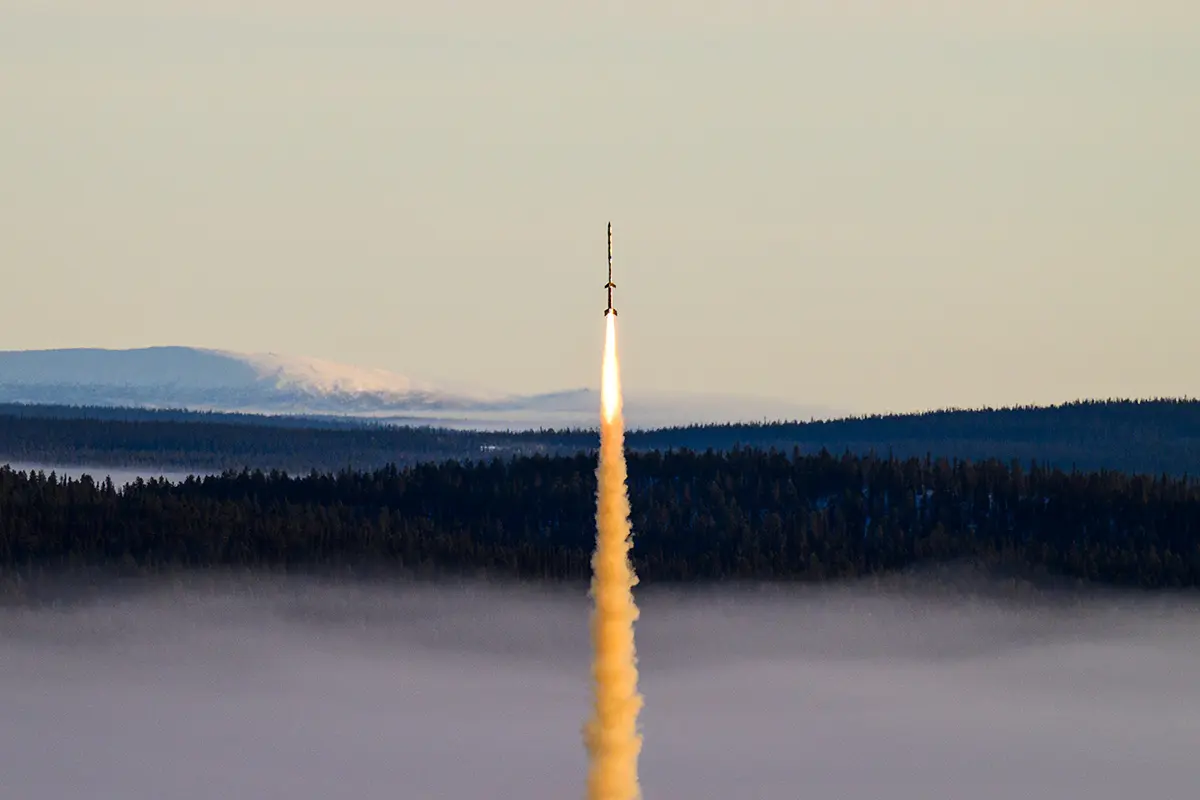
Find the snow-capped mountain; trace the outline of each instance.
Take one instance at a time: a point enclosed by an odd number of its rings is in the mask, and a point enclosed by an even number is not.
[[[512,428],[593,426],[599,404],[598,391],[581,389],[538,395],[508,395],[480,390],[449,389],[385,370],[356,367],[317,359],[269,354],[249,354],[189,347],[154,347],[129,350],[71,349],[28,351],[0,351],[0,402],[186,409],[298,415],[367,417],[391,421],[465,428]],[[654,427],[697,422],[826,417],[829,411],[749,398],[684,395],[633,395],[626,399],[627,420],[632,427]]]

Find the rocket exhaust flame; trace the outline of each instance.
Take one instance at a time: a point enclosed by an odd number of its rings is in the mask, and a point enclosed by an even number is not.
[[[623,443],[623,406],[618,357],[616,351],[616,340],[615,319],[606,317],[606,336],[602,367],[601,410],[602,414],[602,453],[608,427],[612,427],[615,437]],[[618,452],[624,462],[623,451]]]
[[[597,545],[593,560],[591,629],[594,649],[594,715],[584,729],[584,738],[590,759],[587,800],[638,800],[642,797],[636,768],[643,741],[637,729],[637,718],[644,702],[637,690],[638,677],[633,625],[639,614],[631,589],[638,581],[628,557],[631,544],[630,509],[626,486],[627,470],[624,452],[624,429],[616,337],[615,314],[605,314],[606,334],[602,373],[601,444],[597,477]]]

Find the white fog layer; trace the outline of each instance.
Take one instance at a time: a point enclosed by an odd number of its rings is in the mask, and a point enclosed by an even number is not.
[[[0,797],[29,800],[318,799],[526,798],[534,800],[582,797],[586,764],[580,733],[589,703],[588,603],[583,593],[466,585],[360,584],[259,580],[196,582],[92,596],[57,608],[10,606],[0,610]],[[1200,781],[1200,619],[1191,600],[1107,597],[1075,603],[974,600],[842,589],[801,591],[641,592],[638,635],[645,740],[640,773],[647,800],[753,799],[1084,798],[1191,797]]]

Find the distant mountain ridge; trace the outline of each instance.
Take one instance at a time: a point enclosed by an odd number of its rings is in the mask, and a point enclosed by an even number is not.
[[[475,389],[449,389],[386,370],[364,368],[318,359],[266,353],[244,353],[179,345],[121,350],[90,348],[13,351],[0,351],[0,402],[84,406],[167,408],[284,415],[368,417],[385,421],[462,428],[527,428],[593,425],[599,404],[598,392],[585,388],[533,395],[512,395]],[[642,427],[762,419],[798,419],[831,416],[829,410],[754,398],[695,395],[634,395],[626,400],[629,424]]]

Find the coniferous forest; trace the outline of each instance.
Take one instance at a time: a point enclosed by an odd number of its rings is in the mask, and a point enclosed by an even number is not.
[[[596,430],[481,431],[392,425],[349,420],[322,420],[242,414],[140,409],[58,407],[0,404],[0,462],[132,466],[199,471],[251,468],[297,472],[379,468],[389,464],[411,465],[422,461],[539,454],[570,455],[597,447]],[[930,455],[976,461],[991,458],[1030,462],[1070,469],[1200,475],[1200,401],[1167,399],[1140,401],[1083,401],[1059,406],[940,411],[815,421],[700,425],[628,432],[627,446],[638,453],[673,448],[727,450],[736,446],[815,452],[891,453],[900,458]]]
[[[629,465],[635,567],[644,582],[738,580],[814,581],[880,575],[919,564],[961,560],[1128,587],[1193,587],[1200,584],[1200,487],[1185,477],[1065,470],[1015,462],[800,452],[738,447],[723,451],[631,451]],[[120,489],[110,482],[0,469],[0,564],[8,573],[27,574],[73,567],[111,567],[143,574],[227,566],[292,570],[361,565],[392,567],[427,574],[491,574],[533,579],[586,580],[594,543],[595,455],[582,454],[485,460],[448,460],[366,471],[312,472],[298,476],[249,469],[175,483],[139,480]]]

